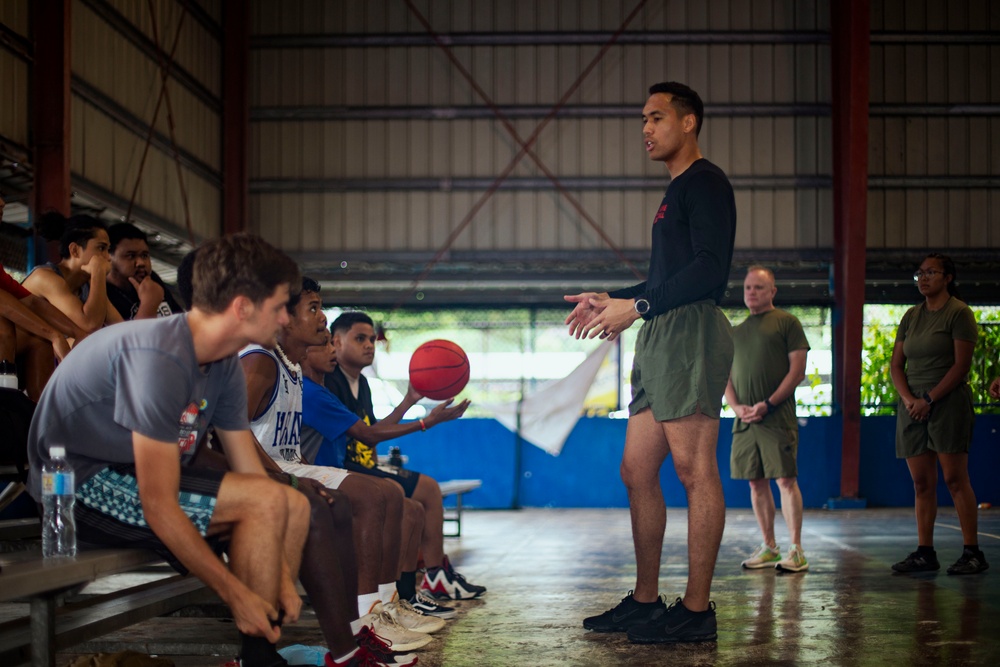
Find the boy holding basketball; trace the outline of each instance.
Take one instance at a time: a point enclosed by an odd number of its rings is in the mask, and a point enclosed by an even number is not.
[[[703,158],[697,141],[703,118],[703,104],[697,93],[683,84],[672,82],[653,85],[643,111],[643,144],[650,159],[664,163],[672,178],[652,225],[652,249],[648,280],[632,287],[604,293],[584,293],[564,297],[577,305],[567,319],[571,336],[614,338],[641,318],[644,323],[638,335],[632,375],[632,397],[621,474],[629,495],[637,569],[636,587],[617,607],[583,621],[584,628],[606,632],[626,631],[631,642],[660,643],[714,641],[717,635],[714,603],[710,601],[711,582],[725,520],[725,505],[716,456],[719,415],[733,357],[732,327],[718,306],[727,286],[735,239],[736,205],[732,187],[723,171]],[[666,513],[658,472],[669,454],[686,493],[688,504],[688,581],[684,597],[666,608],[659,597],[658,582]]]
[[[407,497],[418,501],[423,507],[425,516],[421,550],[427,570],[421,586],[436,596],[453,599],[469,599],[478,597],[486,593],[486,588],[472,584],[454,569],[444,552],[443,535],[443,500],[438,482],[427,475],[405,470],[394,473],[378,468],[374,443],[349,437],[345,451],[346,455],[345,467],[352,472],[391,479],[403,487]],[[330,328],[337,357],[337,370],[325,375],[325,386],[350,410],[366,423],[373,426],[376,422],[370,389],[362,370],[373,362],[376,336],[371,318],[360,312],[345,312],[336,319]],[[396,425],[420,397],[411,386],[404,400],[382,422]],[[464,401],[454,408],[464,412],[469,402]]]

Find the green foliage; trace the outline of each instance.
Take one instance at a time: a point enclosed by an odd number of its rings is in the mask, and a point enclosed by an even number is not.
[[[898,322],[907,308],[897,306],[866,306],[866,324],[863,337],[863,352],[861,384],[861,399],[863,412],[867,415],[895,415],[898,396],[891,379],[889,368]],[[988,395],[988,389],[992,380],[1000,376],[1000,309],[992,308],[973,308],[979,327],[979,337],[974,352],[968,379],[977,413],[1000,413],[1000,405]]]

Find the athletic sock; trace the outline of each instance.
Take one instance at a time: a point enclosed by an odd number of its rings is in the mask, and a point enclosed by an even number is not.
[[[416,571],[411,572],[402,572],[399,579],[396,583],[396,589],[400,599],[411,600],[416,594]]]
[[[333,665],[343,665],[347,663],[357,652],[360,648],[355,648],[355,649],[333,660]]]
[[[918,545],[917,552],[924,555],[932,555],[936,554],[935,550],[933,546],[922,545]]]
[[[975,544],[969,545],[964,545],[964,549],[972,552],[978,555],[982,553],[979,547],[979,543]]]
[[[276,646],[263,637],[250,636],[240,632],[241,644],[241,664],[245,667],[281,667],[289,665],[277,652]]]
[[[378,596],[383,605],[387,605],[396,600],[397,590],[395,582],[390,582],[388,583],[379,584],[378,589]]]
[[[380,602],[379,593],[377,592],[358,595],[358,610],[359,616],[364,616],[372,612],[372,610],[376,604]]]

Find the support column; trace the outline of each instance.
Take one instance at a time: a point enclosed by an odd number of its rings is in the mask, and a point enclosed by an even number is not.
[[[71,182],[70,178],[71,122],[70,108],[71,100],[70,84],[71,76],[70,58],[71,54],[71,0],[38,0],[32,3],[34,34],[34,60],[32,72],[32,92],[34,111],[33,133],[34,137],[33,156],[34,180],[32,198],[33,214],[37,216],[50,211],[56,211],[66,216],[70,215]],[[43,248],[45,243],[39,238],[36,247]]]
[[[830,509],[865,506],[859,497],[860,449],[860,396],[866,244],[869,114],[870,0],[842,0],[831,4],[832,122],[833,140],[834,266],[834,385],[836,401],[842,420],[842,460],[840,498],[829,499]]]
[[[249,183],[248,167],[249,115],[249,85],[248,81],[250,14],[249,1],[225,2],[223,8],[223,106],[222,117],[223,139],[223,216],[221,234],[229,234],[243,231],[247,228]]]

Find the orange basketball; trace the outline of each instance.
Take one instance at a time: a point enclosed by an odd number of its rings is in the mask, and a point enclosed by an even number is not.
[[[437,339],[429,341],[419,346],[411,357],[409,365],[410,384],[425,397],[435,400],[441,400],[455,397],[466,385],[470,376],[470,367],[468,357],[460,346],[448,340]]]

